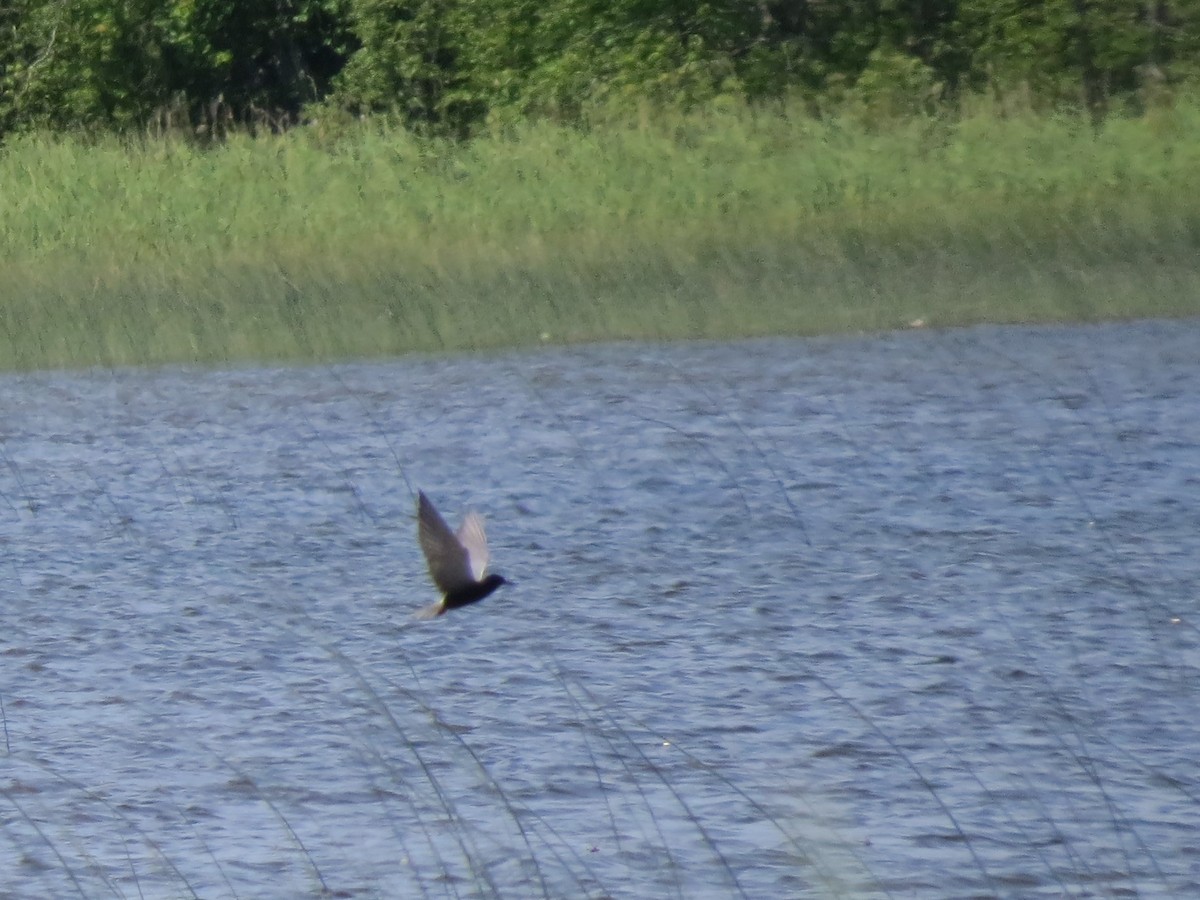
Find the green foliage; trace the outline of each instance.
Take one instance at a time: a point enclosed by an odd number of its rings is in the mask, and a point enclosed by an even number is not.
[[[1097,120],[1116,102],[1163,103],[1200,78],[1200,0],[944,0],[722,0],[236,0],[9,0],[0,7],[0,133],[31,128],[110,130],[165,128],[223,134],[231,127],[277,130],[303,120],[306,112],[325,123],[372,114],[394,119],[421,133],[462,137],[531,117],[582,124],[650,106],[683,110],[733,100],[766,101],[802,93],[813,109],[837,110],[848,98],[863,117],[886,118],[953,102],[988,87],[997,98],[1026,97],[1033,106],[1087,108]]]
[[[166,38],[172,53],[171,92],[183,100],[191,123],[212,126],[226,122],[277,127],[294,121],[304,106],[323,97],[357,43],[347,21],[349,0],[239,0],[175,0],[164,4]]]
[[[738,56],[754,45],[759,14],[756,3],[736,2],[717,4],[687,0],[654,4],[633,0],[606,3],[595,0],[574,0],[559,5],[541,21],[543,52],[536,55],[526,78],[525,95],[516,101],[527,111],[572,119],[588,104],[603,104],[627,98],[644,99],[689,108],[740,87]],[[589,22],[590,28],[579,28],[579,22]]]
[[[462,59],[470,36],[465,24],[469,2],[457,0],[352,0],[351,17],[360,45],[336,80],[337,91],[329,106],[343,106],[359,114],[374,113],[395,113],[410,127],[421,132],[465,135],[468,126],[481,117],[486,108],[480,95],[474,90],[470,69]]]
[[[346,0],[240,0],[73,0],[69,3],[40,0],[20,0],[3,22],[10,43],[0,62],[0,132],[18,127],[63,129],[96,128],[124,130],[157,124],[191,126],[280,124],[295,116],[304,104],[322,96],[354,44],[344,24]]]
[[[1181,44],[1175,43],[1187,33],[1196,34],[1197,22],[1174,22],[1173,12],[1195,3],[1146,3],[1141,0],[1047,0],[1034,4],[1016,0],[963,0],[963,20],[974,41],[974,56],[979,78],[1001,95],[1026,87],[1038,106],[1072,105],[1087,108],[1098,118],[1106,111],[1114,97],[1134,95],[1149,78],[1165,78]]]
[[[890,50],[878,49],[872,53],[852,92],[851,110],[866,124],[885,124],[898,119],[931,116],[936,112],[945,87],[936,81],[933,70],[915,57]]]
[[[1149,7],[1147,27],[1150,31],[1150,59],[1142,71],[1144,83],[1154,88],[1164,85],[1171,87],[1179,85],[1190,86],[1193,91],[1200,86],[1200,0],[1164,0]]]
[[[561,0],[557,3],[493,0],[442,3],[437,0],[356,0],[353,9],[355,29],[363,44],[340,77],[337,103],[365,112],[399,112],[404,121],[425,131],[462,135],[489,113],[505,118],[530,114],[575,122],[589,106],[634,97],[689,107],[740,86],[737,54],[753,49],[759,7],[750,2],[714,4],[685,0],[656,5],[634,0]],[[748,69],[760,74],[764,66],[761,55],[748,58]],[[764,90],[765,78],[754,82]]]
[[[582,130],[545,123],[525,123],[466,143],[415,138],[406,130],[361,125],[334,141],[316,142],[308,129],[253,138],[238,134],[208,150],[181,142],[15,138],[0,155],[0,367],[285,358],[308,359],[620,338],[722,337],[970,323],[1199,314],[1200,109],[1182,102],[1147,119],[1112,118],[1097,130],[1076,118],[970,116],[957,122],[925,118],[861,124],[856,116],[820,121],[789,104],[770,111],[727,102],[687,114],[663,112],[643,122]]]
[[[80,0],[70,3],[48,3],[23,0],[9,19],[10,52],[0,73],[0,123],[62,128],[99,125],[120,128],[145,119],[165,97],[166,88],[161,31],[154,20],[156,0]]]

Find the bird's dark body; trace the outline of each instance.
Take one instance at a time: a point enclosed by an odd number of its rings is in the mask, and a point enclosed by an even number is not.
[[[429,569],[431,579],[442,594],[442,600],[419,611],[416,617],[423,619],[439,616],[450,610],[477,603],[508,582],[499,574],[485,575],[489,556],[483,521],[475,512],[468,512],[457,532],[453,531],[425,494],[417,492],[418,539]]]
[[[500,574],[490,574],[480,581],[474,582],[445,595],[439,615],[443,614],[450,609],[454,609],[472,604],[482,600],[507,582]]]

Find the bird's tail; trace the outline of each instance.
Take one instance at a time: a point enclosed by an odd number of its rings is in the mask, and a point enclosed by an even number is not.
[[[418,620],[428,620],[441,615],[445,612],[445,607],[444,600],[440,600],[419,610],[413,614],[413,619]]]

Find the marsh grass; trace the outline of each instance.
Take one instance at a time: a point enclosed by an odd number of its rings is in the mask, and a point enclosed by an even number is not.
[[[953,122],[921,118],[874,130],[848,119],[820,123],[784,107],[644,118],[583,132],[544,125],[525,125],[463,146],[425,142],[370,126],[327,138],[316,127],[279,137],[237,138],[208,151],[177,142],[25,137],[0,148],[0,368],[262,359],[323,359],[629,338],[715,338],[1018,321],[1051,321],[1187,315],[1199,312],[1200,107],[1182,106],[1141,119],[1113,119],[1098,131],[1073,119],[1001,118],[984,111]]]

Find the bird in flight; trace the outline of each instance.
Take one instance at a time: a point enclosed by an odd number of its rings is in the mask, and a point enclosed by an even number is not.
[[[418,537],[434,584],[443,594],[442,599],[418,612],[416,617],[426,619],[442,615],[447,611],[481,601],[502,585],[509,583],[503,576],[495,573],[484,575],[489,557],[483,521],[474,511],[468,512],[457,533],[452,530],[427,496],[418,491]]]

